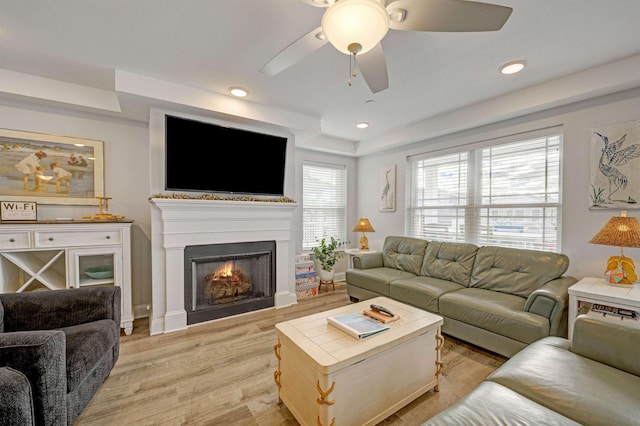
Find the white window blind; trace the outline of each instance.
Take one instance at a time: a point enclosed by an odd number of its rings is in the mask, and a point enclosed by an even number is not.
[[[332,236],[343,241],[346,240],[346,170],[344,166],[338,165],[311,163],[303,163],[303,250],[309,250],[318,245],[323,236],[328,238]]]
[[[407,235],[429,240],[467,242],[479,245],[492,245],[554,251],[560,251],[561,179],[561,135],[556,133],[548,135],[443,155],[423,156],[409,160],[411,172],[410,194],[407,211]]]

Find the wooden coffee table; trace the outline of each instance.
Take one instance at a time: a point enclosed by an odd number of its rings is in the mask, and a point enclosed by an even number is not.
[[[374,425],[431,389],[438,390],[438,378],[442,368],[440,353],[444,340],[439,332],[443,321],[441,317],[384,297],[379,297],[339,308],[276,324],[278,342],[273,346],[279,363],[274,375],[280,398],[301,425]],[[360,312],[373,303],[387,307],[400,316],[398,320],[389,324],[390,329],[374,336],[359,340],[328,324],[326,318],[332,315]]]

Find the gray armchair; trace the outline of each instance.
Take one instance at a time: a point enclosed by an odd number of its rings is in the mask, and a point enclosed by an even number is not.
[[[119,356],[120,336],[121,296],[119,287],[95,287],[54,291],[41,291],[12,294],[0,294],[0,392],[3,396],[0,402],[0,416],[3,420],[2,424],[72,425],[110,373]]]

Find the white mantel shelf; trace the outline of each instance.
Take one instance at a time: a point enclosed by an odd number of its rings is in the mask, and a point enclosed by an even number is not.
[[[184,303],[184,250],[185,246],[260,241],[276,241],[276,283],[275,308],[287,306],[297,303],[295,288],[295,273],[294,250],[292,238],[292,214],[299,204],[288,202],[279,202],[151,198],[152,262],[152,305],[150,327],[150,335],[172,332],[187,328],[187,318]]]

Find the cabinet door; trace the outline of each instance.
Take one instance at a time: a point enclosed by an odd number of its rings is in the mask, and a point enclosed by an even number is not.
[[[102,247],[100,248],[70,249],[68,252],[68,286],[71,288],[77,288],[89,286],[110,285],[122,286],[122,247]]]

